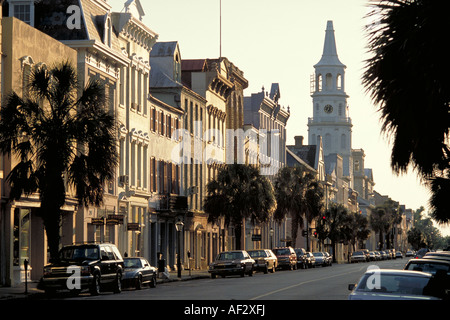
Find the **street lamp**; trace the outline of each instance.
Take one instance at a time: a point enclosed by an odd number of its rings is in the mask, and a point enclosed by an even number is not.
[[[181,265],[180,252],[181,242],[181,238],[180,234],[183,228],[184,224],[182,221],[178,221],[175,225],[176,226],[177,236],[177,243],[178,241],[177,248],[177,267],[178,277],[181,278]]]
[[[273,241],[274,229],[271,227],[269,232],[270,236],[271,245],[271,249],[273,249]]]

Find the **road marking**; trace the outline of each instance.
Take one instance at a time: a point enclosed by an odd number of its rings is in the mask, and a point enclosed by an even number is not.
[[[361,272],[361,268],[360,270],[350,271],[351,272],[342,273],[323,278],[305,281],[286,287],[275,290],[258,296],[248,299],[251,300],[255,300],[274,294],[300,286],[306,284],[313,282],[320,281],[340,276],[357,272]]]

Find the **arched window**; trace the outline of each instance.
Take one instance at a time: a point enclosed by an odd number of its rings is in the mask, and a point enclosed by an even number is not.
[[[337,90],[342,90],[343,85],[342,82],[342,75],[340,74],[338,74],[336,80],[336,86]]]
[[[332,81],[332,75],[331,73],[327,73],[326,76],[326,90],[329,91],[333,89],[332,86],[333,86]]]
[[[111,47],[112,45],[112,30],[111,21],[110,17],[107,17],[106,22],[105,28],[105,32],[104,41],[107,46]]]
[[[320,91],[318,92],[322,91],[322,74],[318,74],[317,79],[317,91]]]

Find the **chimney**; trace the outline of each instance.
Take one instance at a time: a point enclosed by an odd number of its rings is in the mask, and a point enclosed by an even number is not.
[[[294,137],[295,141],[295,147],[298,148],[302,146],[303,146],[303,138],[305,137],[301,136],[296,136]]]

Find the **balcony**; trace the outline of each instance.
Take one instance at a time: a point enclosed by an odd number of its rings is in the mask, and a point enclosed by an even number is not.
[[[163,195],[158,195],[159,199],[156,210],[157,212],[169,214],[183,214],[187,212],[188,206],[187,197],[185,196],[173,195],[161,194]]]

